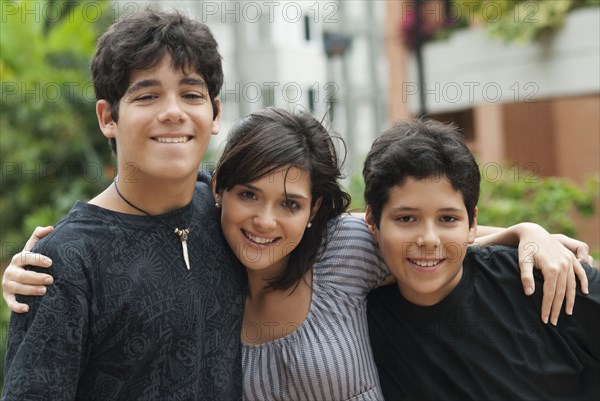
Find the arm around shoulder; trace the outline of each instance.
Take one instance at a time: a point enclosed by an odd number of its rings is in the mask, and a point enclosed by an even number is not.
[[[55,285],[49,287],[48,292],[44,297],[27,297],[26,301],[30,304],[31,313],[23,314],[12,313],[8,339],[4,375],[3,400],[22,400],[34,394],[41,399],[62,400],[75,400],[78,382],[85,364],[87,337],[89,322],[87,297],[80,287],[65,280],[56,280]]]

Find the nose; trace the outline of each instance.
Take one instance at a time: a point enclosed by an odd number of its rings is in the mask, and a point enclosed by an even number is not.
[[[163,122],[176,123],[180,123],[186,120],[186,114],[182,109],[177,97],[175,96],[167,96],[163,103],[163,107],[158,117],[159,121]]]
[[[426,249],[436,249],[440,244],[439,236],[438,235],[433,224],[426,224],[422,232],[418,235],[417,240],[417,245]]]
[[[271,207],[265,206],[257,211],[253,219],[253,223],[257,230],[257,231],[265,233],[273,230],[277,225],[277,219],[274,212]]]

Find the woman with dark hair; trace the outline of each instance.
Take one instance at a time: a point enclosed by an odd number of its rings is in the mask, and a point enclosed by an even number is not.
[[[380,258],[374,252],[370,235],[360,220],[350,216],[341,217],[350,204],[350,197],[339,185],[340,165],[332,138],[324,127],[309,114],[292,114],[282,110],[269,108],[252,114],[239,121],[230,132],[226,147],[213,176],[216,202],[221,209],[221,224],[225,239],[248,271],[248,294],[246,300],[242,333],[243,388],[246,399],[309,400],[381,400],[382,396],[368,340],[366,320],[366,296],[370,290],[383,282],[388,274]]]
[[[228,140],[213,177],[216,207],[221,209],[221,227],[227,242],[247,270],[248,286],[241,337],[242,341],[243,384],[244,398],[250,400],[383,400],[369,342],[366,314],[366,297],[370,290],[382,285],[390,275],[363,220],[345,214],[351,198],[339,185],[340,164],[332,138],[322,124],[309,114],[292,114],[283,110],[270,108],[253,113],[237,122],[229,133]]]
[[[269,108],[251,114],[238,121],[230,131],[226,146],[212,178],[215,197],[215,213],[219,213],[223,235],[247,271],[248,285],[241,336],[243,347],[242,354],[244,400],[383,400],[369,342],[366,314],[366,296],[370,290],[383,284],[389,275],[370,233],[362,219],[345,214],[351,198],[339,185],[340,163],[332,137],[314,117],[305,113],[294,114],[279,109]],[[14,258],[4,281],[5,296],[14,292],[14,283],[41,284],[46,276],[23,271]],[[543,248],[543,253],[555,255],[556,249]],[[19,288],[34,294],[35,286]],[[201,174],[201,179],[211,181],[210,177]],[[233,367],[214,367],[219,370]]]

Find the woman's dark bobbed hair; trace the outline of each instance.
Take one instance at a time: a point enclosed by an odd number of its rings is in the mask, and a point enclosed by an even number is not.
[[[214,173],[216,193],[230,190],[236,185],[245,185],[256,181],[283,168],[295,167],[310,174],[312,197],[311,209],[320,197],[321,205],[312,221],[312,227],[306,229],[300,242],[291,253],[287,267],[280,275],[269,282],[268,287],[283,290],[295,286],[312,266],[316,258],[320,245],[326,246],[325,232],[329,221],[346,211],[350,203],[350,195],[342,189],[338,181],[341,177],[341,165],[332,138],[320,122],[307,112],[292,113],[276,108],[268,108],[253,113],[239,120],[230,131],[225,148]]]

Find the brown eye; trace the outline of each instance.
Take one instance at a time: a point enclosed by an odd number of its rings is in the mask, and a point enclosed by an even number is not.
[[[283,202],[283,206],[285,207],[294,213],[300,209],[301,207],[299,203],[295,201],[288,199]]]
[[[244,199],[245,200],[255,200],[256,198],[256,197],[254,193],[250,191],[241,191],[239,194],[240,198]]]

